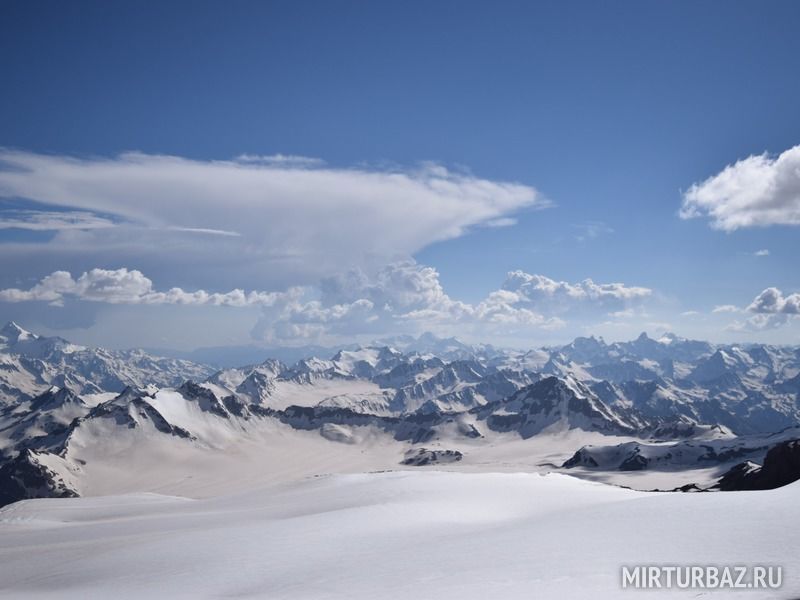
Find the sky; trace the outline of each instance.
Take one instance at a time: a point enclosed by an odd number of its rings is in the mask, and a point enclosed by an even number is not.
[[[644,331],[726,342],[798,343],[800,328],[800,18],[798,2],[334,2],[50,2],[6,0],[0,11],[0,318],[81,343],[118,348],[144,346],[187,350],[203,346],[341,344],[425,331],[522,348],[564,342],[580,335],[601,335],[608,340],[629,339]]]

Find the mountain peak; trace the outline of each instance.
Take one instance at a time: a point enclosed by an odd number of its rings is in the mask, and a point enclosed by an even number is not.
[[[34,334],[24,329],[13,321],[9,321],[0,331],[0,337],[5,338],[8,342],[13,343],[29,339],[34,339],[38,337]]]
[[[425,331],[417,337],[417,342],[434,343],[444,341],[448,341],[456,339],[454,338],[442,338],[429,331]]]

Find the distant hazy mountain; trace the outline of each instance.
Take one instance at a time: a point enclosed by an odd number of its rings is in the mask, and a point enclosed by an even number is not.
[[[213,372],[210,367],[184,360],[153,356],[141,350],[116,351],[99,348],[88,348],[73,344],[59,337],[43,337],[25,330],[12,322],[8,322],[0,331],[0,406],[18,400],[29,399],[45,391],[52,386],[65,387],[79,394],[91,394],[103,392],[118,392],[129,386],[143,387],[153,385],[160,387],[178,385],[188,379],[203,379]]]
[[[271,358],[290,364],[302,359],[317,356],[330,357],[343,347],[327,347],[315,345],[308,345],[293,347],[265,347],[253,345],[204,347],[189,351],[182,351],[172,349],[149,347],[143,350],[154,355],[186,360],[193,362],[210,365],[216,368],[229,368],[249,364],[259,363]],[[346,347],[353,350],[359,346],[354,344]]]

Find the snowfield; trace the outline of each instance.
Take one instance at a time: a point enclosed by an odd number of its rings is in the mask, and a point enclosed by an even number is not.
[[[23,501],[0,509],[0,596],[10,598],[205,598],[252,597],[276,599],[325,598],[435,598],[439,599],[532,598],[704,597],[793,598],[800,594],[799,483],[772,491],[695,494],[644,493],[558,475],[444,472],[423,470],[313,477],[298,482],[278,484],[245,493],[197,500],[151,494]],[[784,566],[784,585],[779,591],[622,590],[620,565],[657,564],[768,564]]]

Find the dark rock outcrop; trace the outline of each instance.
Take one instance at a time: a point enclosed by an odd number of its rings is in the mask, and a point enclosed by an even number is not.
[[[761,490],[774,489],[794,482],[800,479],[800,440],[790,440],[776,445],[768,451],[761,467],[750,462],[739,463],[724,474],[717,484],[713,487],[723,491],[752,490]]]
[[[424,466],[434,464],[441,464],[462,461],[463,455],[460,451],[454,450],[435,450],[423,448],[415,448],[406,452],[404,459],[401,464],[409,466]]]
[[[47,466],[43,459],[48,453],[26,449],[15,458],[5,463],[0,469],[0,507],[21,500],[37,498],[58,498],[77,497],[78,493],[64,477],[61,473]],[[57,460],[64,460],[52,455],[48,455]]]

